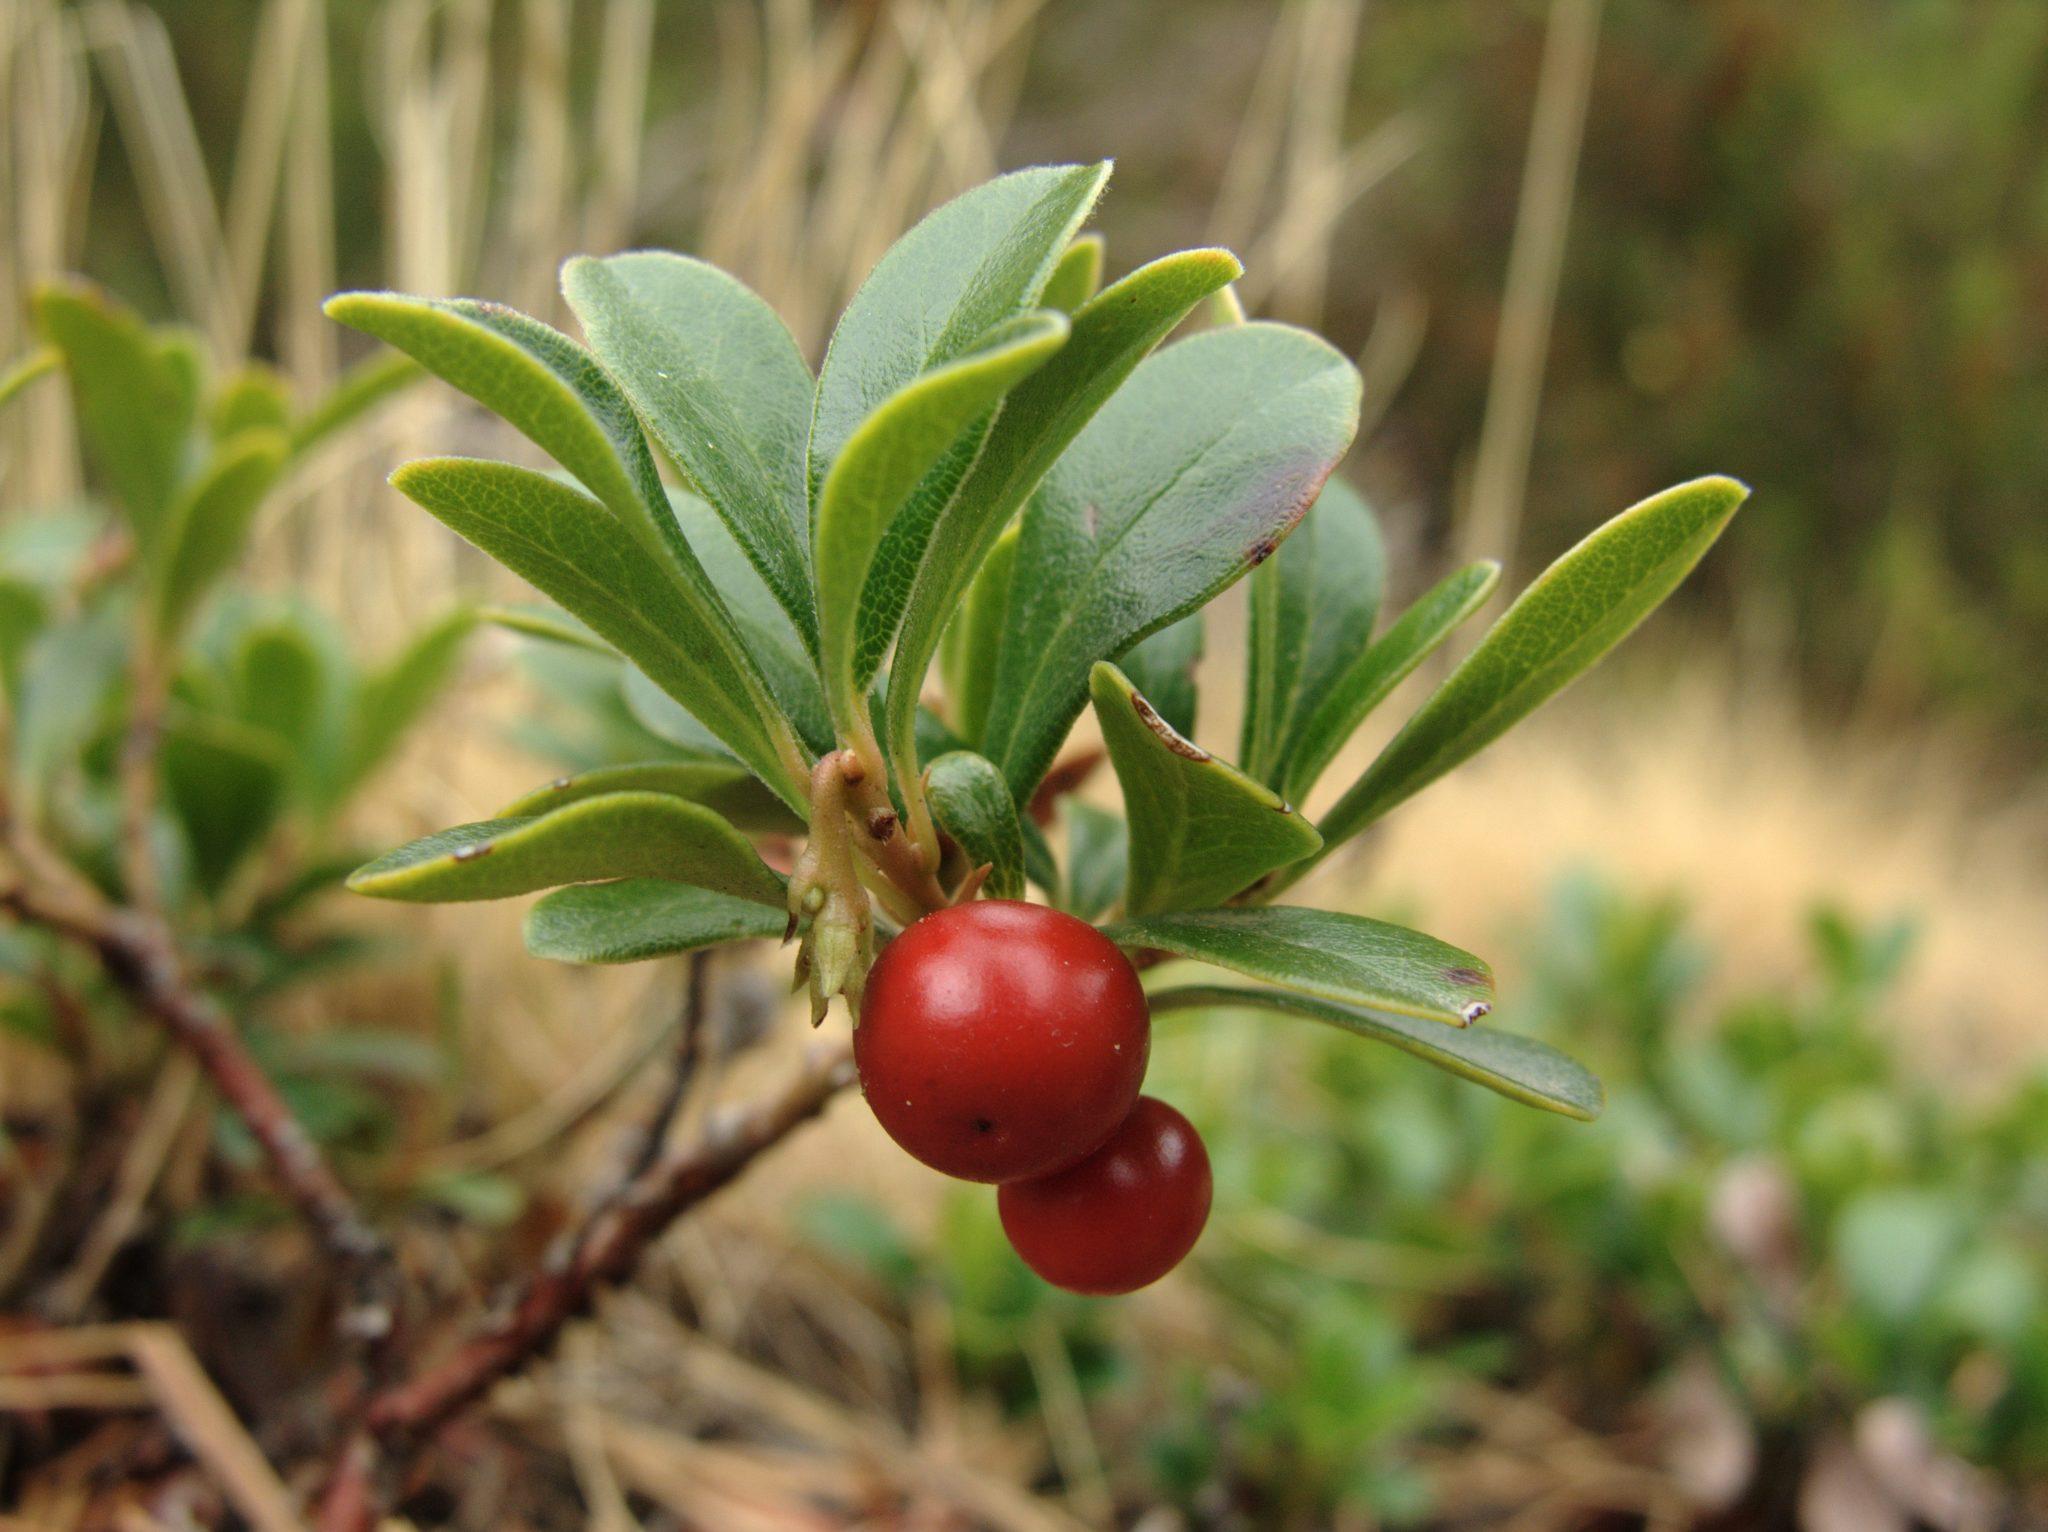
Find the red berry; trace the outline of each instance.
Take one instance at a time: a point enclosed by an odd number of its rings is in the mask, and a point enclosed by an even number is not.
[[[1115,945],[1086,923],[1047,907],[1014,901],[976,901],[935,912],[917,921],[887,946],[868,974],[854,1046],[863,1092],[883,1128],[911,1155],[935,1169],[964,1179],[999,1182],[1053,1171],[1086,1156],[1118,1126],[1138,1098],[1149,1050],[1149,1012],[1136,971]]]
[[[997,1196],[1005,1233],[1021,1258],[1043,1279],[1069,1291],[1098,1297],[1127,1293],[1152,1283],[1176,1266],[1196,1243],[1208,1216],[1212,1192],[1211,1166],[1199,1134],[1181,1113],[1156,1098],[1141,1097],[1127,1119],[1098,1150],[1077,1164],[1044,1177],[1002,1185]]]

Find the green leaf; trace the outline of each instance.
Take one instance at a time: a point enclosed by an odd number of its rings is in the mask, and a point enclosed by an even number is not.
[[[296,457],[317,447],[377,407],[427,376],[425,368],[417,361],[401,353],[381,353],[361,361],[343,373],[332,388],[291,427],[291,452]]]
[[[1028,814],[1018,818],[1022,839],[1025,875],[1028,883],[1034,884],[1046,893],[1049,899],[1058,902],[1060,889],[1059,867],[1045,832]],[[1121,857],[1115,866],[1121,871]]]
[[[853,436],[876,410],[919,378],[981,348],[988,333],[1034,306],[1061,253],[1087,216],[1108,177],[1109,164],[1039,167],[998,177],[953,199],[930,213],[886,251],[837,322],[820,374],[809,437],[808,490],[814,508],[830,471]]]
[[[50,616],[50,600],[39,587],[27,581],[0,575],[0,683],[4,683],[6,698],[10,707],[18,705],[23,668],[28,651]]]
[[[1605,1104],[1600,1081],[1580,1064],[1541,1041],[1488,1028],[1449,1029],[1426,1020],[1343,1005],[1305,995],[1227,986],[1191,986],[1154,992],[1147,998],[1154,1016],[1190,1009],[1249,1008],[1302,1016],[1381,1041],[1518,1102],[1580,1120],[1596,1119]]]
[[[970,870],[987,864],[991,869],[984,888],[988,898],[1017,899],[1024,897],[1024,847],[1016,809],[1000,772],[983,757],[968,751],[953,751],[934,760],[928,770],[927,789],[940,827],[958,844]]]
[[[217,442],[225,442],[246,430],[288,431],[290,423],[289,389],[283,376],[265,363],[248,361],[221,385],[208,406],[208,431]]]
[[[62,353],[72,384],[80,431],[94,464],[129,513],[139,542],[150,546],[184,479],[197,416],[199,379],[188,352],[150,332],[133,313],[84,284],[43,286],[34,296],[35,321],[44,337]]]
[[[703,261],[647,250],[606,258],[574,258],[562,270],[562,288],[596,354],[673,461],[714,507],[810,651],[818,637],[807,556],[809,524],[804,459],[813,395],[812,377],[793,338],[773,309],[743,284]]]
[[[1128,828],[1121,816],[1070,797],[1065,806],[1068,849],[1067,882],[1065,909],[1083,920],[1094,920],[1120,902],[1124,893],[1128,856]]]
[[[636,962],[738,940],[781,937],[787,918],[787,912],[682,884],[651,880],[627,880],[561,889],[540,899],[526,916],[524,934],[527,950],[536,957],[579,963],[608,964]]]
[[[625,664],[620,671],[622,701],[631,719],[649,734],[696,759],[735,760],[726,746],[684,707],[653,682],[637,666]]]
[[[53,789],[57,773],[76,756],[110,713],[117,689],[127,673],[130,630],[122,611],[109,604],[44,627],[31,644],[23,661],[20,708],[14,719],[13,739],[18,792],[27,801],[40,804]]]
[[[1104,932],[1121,946],[1161,950],[1324,999],[1464,1027],[1490,1012],[1494,984],[1489,966],[1474,955],[1411,929],[1357,916],[1299,907],[1240,907],[1152,915],[1124,920]]]
[[[242,721],[273,735],[285,749],[299,779],[317,802],[326,802],[326,787],[339,769],[346,726],[345,706],[351,683],[346,657],[329,644],[322,644],[307,624],[281,617],[251,624],[240,632],[229,660],[233,711]],[[188,687],[196,678],[189,670],[184,680]]]
[[[796,834],[805,824],[743,767],[725,760],[669,760],[601,767],[559,779],[512,802],[499,811],[497,818],[533,817],[587,798],[621,791],[664,792],[708,807],[741,829]]]
[[[553,478],[509,465],[460,459],[433,459],[407,464],[393,476],[393,484],[455,531],[520,575],[606,639],[742,759],[794,809],[807,802],[790,755],[779,747],[774,726],[782,720],[723,610],[707,615],[639,543],[621,536],[600,505]]]
[[[1384,581],[1384,554],[1376,517],[1357,492],[1333,476],[1295,533],[1253,576],[1250,584],[1248,662],[1239,756],[1247,774],[1277,787],[1294,741],[1312,710],[1326,698],[1340,675],[1367,650],[1380,607]]]
[[[55,373],[63,364],[62,354],[53,346],[42,346],[0,370],[0,411],[4,409],[40,378]]]
[[[185,834],[195,880],[207,894],[218,894],[241,863],[259,846],[282,812],[292,761],[275,736],[227,718],[180,710],[167,726],[159,755],[165,800]]]
[[[820,610],[820,668],[835,718],[842,728],[866,730],[859,703],[872,669],[863,677],[856,648],[859,607],[884,531],[928,470],[969,425],[995,405],[1023,376],[1044,363],[1064,342],[1069,327],[1063,315],[1032,314],[1007,322],[986,336],[983,346],[915,379],[876,408],[837,454],[817,500],[815,551]]]
[[[1832,1229],[1830,1254],[1853,1301],[1886,1323],[1905,1326],[1921,1316],[1966,1233],[1962,1214],[1949,1194],[1912,1188],[1875,1187],[1861,1192],[1840,1209]]]
[[[220,444],[205,467],[167,511],[164,531],[154,552],[151,573],[152,629],[159,644],[167,648],[177,642],[212,586],[239,562],[260,505],[282,469],[287,449],[286,438],[274,429],[247,430]]]
[[[1373,643],[1363,649],[1327,684],[1290,737],[1281,764],[1283,792],[1297,801],[1305,798],[1323,772],[1371,712],[1459,626],[1481,608],[1498,582],[1500,566],[1492,561],[1478,561],[1455,572],[1425,593]]]
[[[540,604],[528,603],[515,605],[495,604],[478,608],[476,613],[478,620],[531,639],[575,649],[610,658],[617,658],[617,651],[580,624],[560,613]]]
[[[728,609],[746,649],[797,734],[815,755],[824,753],[836,744],[813,653],[717,512],[704,499],[684,491],[670,491],[671,508],[703,568]]]
[[[341,768],[331,803],[339,803],[389,758],[407,732],[420,720],[455,675],[463,647],[477,622],[474,611],[458,607],[428,625],[385,665],[365,677],[355,693],[347,725]]]
[[[464,300],[431,300],[390,293],[349,293],[329,299],[325,312],[406,352],[439,377],[508,421],[577,479],[703,609],[717,605],[715,595],[668,510],[666,494],[639,425],[624,395],[589,353],[555,329],[503,305]]]
[[[1085,702],[1090,668],[1198,608],[1272,553],[1310,505],[1356,430],[1359,376],[1345,357],[1306,332],[1272,324],[1250,324],[1194,336],[1147,359],[1057,461],[1025,512],[986,746],[1022,802],[1045,770]]]
[[[1129,869],[1125,906],[1134,915],[1217,903],[1238,893],[1268,872],[1312,853],[1321,842],[1313,827],[1272,792],[1178,734],[1114,665],[1103,661],[1094,667],[1090,689],[1103,736],[1122,788],[1129,827]]]
[[[1749,492],[1729,478],[1709,477],[1676,486],[1621,513],[1562,556],[1529,586],[1432,697],[1428,699],[1324,819],[1324,854],[1484,747],[1598,660],[1666,597],[1707,551]]]
[[[491,820],[449,828],[383,855],[349,876],[350,890],[373,897],[422,902],[498,899],[560,884],[619,878],[664,878],[782,909],[786,898],[782,878],[762,862],[745,837],[712,810],[677,797],[653,792],[618,792],[577,801],[535,817]]]
[[[995,674],[997,649],[1004,623],[1017,538],[1014,526],[993,545],[946,630],[941,653],[941,668],[951,725],[970,746],[979,743],[986,717]]]
[[[1040,306],[1071,314],[1095,296],[1100,285],[1105,251],[1105,240],[1100,233],[1083,234],[1068,245],[1046,283],[1040,301]]]
[[[1077,311],[1067,343],[1053,359],[1008,396],[971,471],[948,503],[941,508],[916,566],[893,665],[885,729],[898,772],[905,770],[914,708],[933,654],[985,561],[1035,486],[1145,358],[1202,297],[1242,271],[1235,258],[1223,250],[1196,250],[1165,257],[1129,275]],[[992,671],[983,683],[984,690],[995,685]]]
[[[1203,614],[1198,611],[1152,634],[1126,652],[1117,662],[1135,688],[1152,704],[1155,711],[1175,732],[1191,738],[1195,730],[1198,711],[1197,668],[1204,652],[1205,636]]]

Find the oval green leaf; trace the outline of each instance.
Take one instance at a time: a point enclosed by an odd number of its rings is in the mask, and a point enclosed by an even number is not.
[[[1025,893],[1024,845],[1016,809],[999,770],[985,758],[970,751],[956,750],[937,757],[928,768],[927,789],[939,825],[959,846],[969,868],[990,867],[984,891],[989,898],[1020,899]]]
[[[534,817],[587,798],[624,791],[665,793],[703,805],[743,830],[796,834],[805,823],[739,764],[721,760],[668,760],[600,767],[558,779],[506,805],[494,818]]]
[[[586,964],[615,964],[642,961],[739,940],[781,937],[788,917],[786,911],[673,882],[633,879],[561,889],[541,898],[528,913],[524,925],[525,948],[536,957]]]
[[[158,644],[167,648],[177,642],[214,584],[235,566],[244,550],[258,509],[282,468],[287,450],[286,438],[279,431],[260,429],[241,432],[218,446],[197,478],[178,496],[166,514],[164,531],[151,559],[152,630]]]
[[[813,380],[794,339],[773,309],[740,281],[701,261],[666,252],[642,251],[605,258],[578,257],[563,267],[562,288],[594,352],[627,395],[641,419],[699,492],[712,504],[807,646],[814,651],[817,635],[807,556],[809,517],[803,465],[813,397]]]
[[[446,902],[505,898],[556,885],[619,878],[662,878],[782,909],[786,897],[784,880],[763,862],[743,835],[707,807],[662,793],[618,792],[575,802],[535,817],[491,820],[449,828],[383,855],[351,874],[347,887],[372,897],[419,902]]]
[[[1125,906],[1132,915],[1215,904],[1239,892],[1270,871],[1313,853],[1321,842],[1314,828],[1274,793],[1178,734],[1113,664],[1096,664],[1090,686],[1098,720],[1123,792],[1129,829],[1129,868]]]
[[[1121,946],[1159,950],[1227,969],[1295,991],[1348,1004],[1465,1027],[1491,1011],[1494,983],[1490,968],[1478,957],[1418,931],[1358,916],[1301,907],[1241,907],[1160,914],[1126,919],[1104,930]]]
[[[1238,757],[1247,774],[1277,787],[1294,740],[1312,709],[1325,700],[1339,675],[1368,648],[1380,606],[1384,579],[1384,553],[1376,516],[1357,492],[1333,476],[1296,531],[1251,578],[1245,703]]]
[[[985,750],[1002,767],[1019,802],[1027,798],[1086,701],[1090,668],[1201,606],[1272,553],[1310,505],[1356,430],[1360,379],[1347,358],[1307,332],[1273,324],[1250,324],[1195,336],[1147,358],[1058,459],[1025,512]]]
[[[1520,1103],[1588,1122],[1598,1116],[1605,1103],[1599,1080],[1577,1061],[1537,1040],[1488,1028],[1448,1029],[1426,1020],[1343,1005],[1306,995],[1228,986],[1187,986],[1155,992],[1148,997],[1153,1015],[1200,1009],[1246,1008],[1303,1016],[1387,1044]]]
[[[1704,555],[1748,495],[1747,487],[1727,477],[1708,477],[1673,487],[1623,512],[1562,556],[1529,586],[1438,690],[1431,696],[1324,818],[1325,854],[1416,792],[1470,757],[1595,663],[1665,598]]]
[[[1040,306],[1072,314],[1095,295],[1100,285],[1106,247],[1104,237],[1098,233],[1089,233],[1076,238],[1063,252],[1045,286],[1040,299]]]
[[[1298,801],[1305,798],[1330,763],[1373,710],[1488,599],[1499,578],[1500,565],[1487,559],[1462,567],[1423,594],[1379,638],[1361,651],[1325,686],[1287,742],[1281,759],[1282,791]]]

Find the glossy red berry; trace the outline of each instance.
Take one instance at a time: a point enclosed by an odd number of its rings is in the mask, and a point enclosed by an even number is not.
[[[1197,1132],[1180,1112],[1153,1097],[1141,1097],[1128,1118],[1100,1148],[1079,1163],[1041,1178],[1005,1184],[997,1192],[1001,1222],[1014,1249],[1033,1271],[1050,1283],[1077,1293],[1099,1296],[1127,1293],[1152,1283],[1176,1266],[1194,1246],[1205,1224],[1211,1204],[1212,1180],[1207,1152]]]
[[[997,1182],[1046,1173],[1077,1161],[1104,1141],[1130,1111],[1142,1084],[1149,1048],[1149,1012],[1136,971],[1115,945],[1083,921],[1043,906],[1011,901],[976,901],[925,915],[889,944],[868,974],[853,1047],[864,1094],[885,1131],[911,1155],[935,1169],[964,1179]]]

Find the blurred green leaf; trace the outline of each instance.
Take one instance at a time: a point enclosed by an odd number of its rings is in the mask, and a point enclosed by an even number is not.
[[[496,818],[532,817],[587,798],[620,791],[661,792],[704,805],[743,830],[797,834],[805,824],[743,767],[725,760],[669,760],[601,767],[562,778],[503,807]]]
[[[1288,989],[1348,1004],[1465,1028],[1492,1009],[1493,980],[1490,968],[1478,957],[1420,932],[1363,917],[1302,907],[1243,907],[1156,914],[1122,920],[1104,930],[1119,946],[1159,950],[1231,970]]]
[[[219,388],[208,408],[208,430],[215,441],[224,443],[245,431],[260,430],[284,434],[291,428],[288,384],[275,369],[261,362],[246,363]]]
[[[1540,1041],[1490,1028],[1448,1028],[1428,1019],[1347,1005],[1303,994],[1225,986],[1191,986],[1154,991],[1148,998],[1155,1017],[1178,1010],[1241,1007],[1299,1015],[1381,1041],[1518,1102],[1582,1120],[1593,1120],[1605,1105],[1599,1081],[1580,1064]]]
[[[290,428],[291,452],[295,457],[311,451],[377,407],[427,376],[419,361],[399,353],[382,353],[361,361],[343,373],[330,391]]]
[[[76,755],[104,720],[128,668],[129,631],[124,612],[109,604],[44,627],[32,642],[23,662],[20,707],[12,722],[17,776],[25,796],[38,803],[47,795],[60,768]]]
[[[618,878],[665,878],[783,909],[784,880],[764,864],[744,836],[711,809],[667,794],[627,791],[579,800],[536,817],[492,820],[452,827],[390,852],[357,870],[347,881],[351,891],[375,897],[420,902],[498,899],[560,884]]]
[[[71,381],[79,427],[92,460],[131,517],[138,540],[146,548],[153,543],[163,519],[184,480],[198,409],[198,378],[188,354],[147,329],[135,315],[95,289],[78,283],[40,287],[32,298],[36,321],[43,336],[62,353]]]
[[[49,603],[37,585],[16,578],[0,576],[0,675],[10,707],[19,704],[22,671],[29,648],[49,617]]]
[[[787,919],[786,911],[678,883],[648,880],[630,880],[559,889],[538,901],[525,919],[525,944],[533,956],[576,963],[607,964],[637,962],[737,940],[782,937]]]
[[[795,809],[807,801],[775,741],[771,720],[781,721],[723,609],[706,613],[635,540],[621,536],[597,502],[547,476],[505,464],[456,459],[432,459],[408,464],[392,477],[395,485],[438,518],[583,620],[693,714]]]
[[[675,463],[717,512],[811,652],[818,641],[808,559],[809,523],[803,461],[813,396],[812,377],[793,338],[774,311],[745,285],[705,262],[665,252],[641,251],[600,259],[581,256],[564,266],[561,284],[593,350]]]
[[[213,585],[239,563],[259,507],[283,467],[286,439],[274,430],[249,430],[219,444],[206,465],[166,511],[164,528],[151,560],[152,625],[157,642],[167,648],[176,644]]]
[[[948,502],[937,509],[927,542],[918,546],[901,583],[909,602],[897,640],[888,707],[887,740],[899,769],[904,769],[913,709],[937,646],[996,544],[1033,488],[1149,353],[1204,295],[1242,270],[1228,251],[1196,250],[1165,257],[1136,271],[1075,312],[1066,345],[1004,401],[981,450]],[[992,660],[1001,640],[998,633],[987,653]]]
[[[578,649],[609,658],[617,658],[617,651],[580,623],[553,609],[540,604],[529,603],[516,605],[494,604],[478,608],[476,614],[479,620],[532,639]]]
[[[1280,765],[1283,794],[1297,801],[1305,798],[1323,772],[1372,711],[1461,624],[1482,607],[1497,583],[1501,567],[1492,561],[1478,561],[1455,572],[1416,600],[1376,641],[1356,652],[1319,692],[1304,697],[1307,712],[1288,739]]]
[[[1231,897],[1270,871],[1312,853],[1321,842],[1313,827],[1270,791],[1177,734],[1115,666],[1103,661],[1094,668],[1091,687],[1097,717],[1122,789],[1129,826],[1129,870],[1125,899],[1131,915],[1208,905]]]
[[[1480,750],[1598,660],[1671,592],[1705,553],[1748,494],[1746,487],[1729,478],[1709,477],[1673,487],[1625,511],[1567,552],[1526,589],[1459,667],[1409,721],[1323,820],[1324,855],[1402,801]]]
[[[936,758],[928,768],[927,787],[939,826],[958,844],[970,869],[986,865],[991,868],[984,890],[988,898],[1021,899],[1024,893],[1024,850],[1017,812],[1000,772],[986,758],[968,751],[953,751]]]
[[[1360,496],[1339,478],[1332,476],[1298,528],[1250,579],[1248,659],[1239,758],[1245,773],[1278,788],[1295,741],[1313,709],[1326,702],[1342,674],[1367,650],[1380,608],[1384,583],[1384,554],[1376,516]]]
[[[517,1221],[527,1205],[527,1192],[517,1181],[494,1173],[465,1170],[430,1171],[412,1186],[415,1196],[436,1204],[466,1221],[488,1228],[505,1228]]]
[[[1073,240],[1062,254],[1045,284],[1039,306],[1071,314],[1094,297],[1100,285],[1105,253],[1105,239],[1100,233],[1087,233]]]
[[[816,509],[815,554],[820,606],[820,666],[829,700],[843,728],[856,716],[866,686],[882,656],[871,635],[869,652],[860,652],[859,623],[874,560],[889,525],[925,474],[962,432],[1064,344],[1068,328],[1064,315],[1034,313],[1009,320],[987,334],[981,345],[916,378],[880,404],[843,443],[820,490]]]
[[[1963,1215],[1950,1194],[1934,1190],[1876,1188],[1860,1194],[1843,1208],[1833,1225],[1832,1255],[1852,1299],[1888,1325],[1906,1325],[1920,1321],[1945,1269],[1956,1254],[1963,1235]]]
[[[1095,920],[1123,899],[1128,858],[1128,828],[1122,817],[1075,798],[1066,799],[1064,811],[1067,829],[1066,910],[1084,920]]]
[[[62,366],[63,356],[54,346],[42,346],[0,369],[0,411],[4,409],[39,379],[54,373]]]
[[[1003,769],[1018,800],[1027,799],[1085,702],[1090,668],[1201,606],[1270,554],[1312,501],[1356,430],[1359,376],[1346,358],[1308,333],[1265,323],[1200,334],[1156,353],[1140,365],[1048,473],[1024,518],[985,750]]]
[[[329,802],[337,805],[386,761],[404,737],[419,722],[455,676],[463,648],[477,621],[474,611],[457,607],[428,625],[382,667],[364,676],[355,692],[346,727],[340,771]]]
[[[217,895],[274,826],[284,806],[292,760],[275,736],[228,718],[175,710],[164,732],[159,761],[165,799],[184,833],[195,881],[208,895]]]

